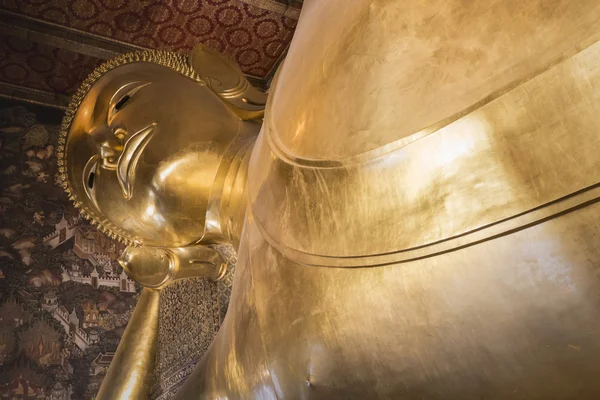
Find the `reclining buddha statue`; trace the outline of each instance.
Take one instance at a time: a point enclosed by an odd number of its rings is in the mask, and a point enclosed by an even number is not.
[[[600,19],[600,3],[596,0],[469,1],[465,0],[306,0],[288,55],[275,77],[267,97],[249,85],[235,64],[201,46],[188,57],[169,53],[143,53],[124,56],[101,67],[84,82],[64,120],[61,155],[66,190],[84,214],[107,232],[130,245],[120,259],[125,270],[145,288],[98,395],[102,399],[148,399],[158,344],[158,297],[171,284],[195,277],[218,282],[229,269],[214,245],[232,245],[238,253],[228,311],[214,338],[174,398],[192,399],[600,399]],[[173,312],[186,314],[185,306]]]

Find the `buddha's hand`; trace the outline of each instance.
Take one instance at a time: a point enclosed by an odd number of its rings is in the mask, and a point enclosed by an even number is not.
[[[129,276],[141,285],[148,288],[157,289],[163,288],[171,282],[178,279],[196,277],[204,277],[214,280],[219,280],[226,274],[227,264],[216,251],[206,246],[197,245],[177,248],[151,247],[147,246],[137,247],[127,247],[118,261]]]

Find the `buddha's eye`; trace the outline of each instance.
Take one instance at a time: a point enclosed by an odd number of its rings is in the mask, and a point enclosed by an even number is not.
[[[97,169],[99,157],[94,155],[87,163],[83,171],[83,182],[86,193],[88,197],[93,201],[95,201],[95,190],[94,188],[97,175]]]
[[[114,105],[115,112],[119,111],[131,97],[130,95],[125,95],[124,97],[119,100],[115,106]]]
[[[93,189],[94,183],[95,173],[96,172],[92,171],[89,173],[88,180],[88,187],[91,189]]]
[[[126,94],[125,94],[113,105],[111,110],[109,114],[110,116],[109,120],[110,120],[122,109],[123,109],[128,102],[131,98],[131,95],[134,94],[130,92]]]
[[[93,195],[93,190],[95,181],[96,173],[97,166],[98,164],[96,160],[93,160],[91,164],[88,166],[87,171],[87,185],[91,195],[92,193]]]
[[[142,88],[150,84],[150,82],[145,82],[137,81],[135,82],[130,82],[122,86],[113,96],[110,101],[109,111],[107,118],[107,123],[110,124],[112,120],[119,111],[122,110],[136,92]]]

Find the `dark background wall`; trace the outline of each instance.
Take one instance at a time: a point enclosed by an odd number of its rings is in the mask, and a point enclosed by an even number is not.
[[[52,399],[91,399],[98,388],[137,300],[138,292],[132,282],[124,276],[116,260],[122,249],[121,245],[110,240],[80,219],[61,188],[56,185],[56,158],[54,153],[62,111],[13,102],[0,100],[0,398],[38,399],[53,395]]]

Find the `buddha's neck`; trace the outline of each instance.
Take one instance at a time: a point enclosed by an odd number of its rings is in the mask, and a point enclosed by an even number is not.
[[[215,193],[221,193],[212,199],[207,216],[207,231],[204,240],[219,242],[223,241],[233,244],[237,251],[248,203],[247,190],[247,181],[249,162],[256,137],[252,137],[241,140],[226,157],[218,173],[214,189]]]

